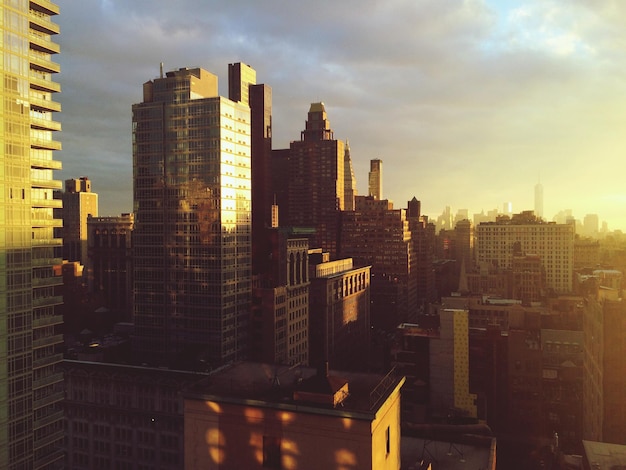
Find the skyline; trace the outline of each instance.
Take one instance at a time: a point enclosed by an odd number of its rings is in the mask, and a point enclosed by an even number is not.
[[[161,61],[166,71],[199,66],[219,76],[219,95],[228,96],[227,64],[241,61],[257,69],[257,82],[273,87],[273,148],[285,148],[300,136],[311,102],[324,101],[336,139],[349,140],[359,195],[367,194],[369,161],[379,157],[384,163],[383,195],[401,209],[415,195],[422,203],[422,212],[435,220],[446,206],[475,213],[497,209],[510,200],[514,212],[534,209],[534,185],[541,180],[544,190],[544,218],[551,220],[560,210],[571,209],[578,220],[593,212],[612,229],[626,230],[626,193],[620,173],[626,146],[619,133],[626,96],[626,33],[620,25],[626,6],[610,0],[597,1],[591,6],[576,0],[565,6],[555,1],[501,1],[459,0],[399,1],[380,5],[353,1],[296,5],[273,1],[259,5],[241,1],[212,5],[196,0],[178,2],[101,0],[83,1],[59,0],[61,33],[59,37],[62,92],[57,98],[64,108],[58,119],[63,123],[60,179],[88,176],[100,198],[100,215],[114,215],[132,211],[131,105],[141,101],[143,83],[158,76]]]

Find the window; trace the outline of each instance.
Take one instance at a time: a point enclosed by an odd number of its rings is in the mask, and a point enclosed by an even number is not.
[[[390,427],[388,426],[385,433],[386,443],[386,455],[389,455],[390,451]]]
[[[263,468],[277,469],[281,469],[281,448],[280,450],[281,443],[280,438],[276,437],[268,436],[263,436]]]

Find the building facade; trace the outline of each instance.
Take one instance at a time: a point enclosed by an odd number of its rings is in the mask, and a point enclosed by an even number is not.
[[[382,160],[378,159],[371,159],[370,162],[370,170],[368,174],[368,196],[372,196],[377,200],[381,200],[383,197],[382,165],[383,164]]]
[[[392,331],[402,322],[415,322],[417,318],[417,273],[414,246],[405,209],[393,209],[393,204],[387,200],[377,200],[369,196],[356,196],[355,211],[346,211],[342,212],[341,235],[341,256],[354,259],[356,265],[371,265],[371,319],[373,327]]]
[[[354,267],[352,258],[314,264],[315,274],[311,279],[310,308],[310,355],[312,365],[327,361],[333,368],[343,370],[366,370],[368,365],[370,334],[370,266]]]
[[[574,226],[569,224],[543,223],[530,213],[515,214],[512,218],[504,217],[493,223],[481,223],[476,228],[476,258],[479,265],[483,263],[506,269],[511,268],[514,254],[531,254],[538,255],[541,259],[545,273],[546,287],[557,293],[572,293],[573,280]]]
[[[52,59],[61,49],[52,39],[60,30],[51,18],[59,14],[58,6],[47,0],[1,2],[0,13],[2,18],[0,50],[3,57],[0,86],[2,101],[0,112],[2,147],[0,154],[1,179],[0,246],[1,277],[0,286],[0,342],[2,346],[0,375],[0,468],[63,468],[63,376],[60,369],[62,338],[61,330],[62,316],[58,310],[63,300],[59,292],[63,279],[54,273],[54,266],[61,264],[62,239],[55,237],[54,231],[62,226],[62,220],[55,219],[54,210],[62,207],[61,201],[53,197],[53,191],[61,189],[61,183],[53,178],[54,170],[61,170],[61,163],[54,159],[54,151],[62,149],[55,135],[62,127],[52,116],[62,108],[53,98],[61,86],[52,79],[61,69]]]
[[[401,462],[400,451],[400,390],[405,380],[391,372],[386,375],[349,373],[255,363],[238,363],[221,370],[204,383],[199,383],[185,394],[185,468],[224,469],[239,468],[302,469],[351,468],[379,470],[399,470]]]
[[[134,299],[136,356],[140,361],[160,364],[178,360],[185,362],[196,360],[204,361],[212,367],[238,359],[246,355],[251,285],[251,138],[250,107],[245,103],[218,96],[216,76],[200,68],[191,69],[183,68],[145,83],[143,103],[133,105],[133,152],[135,236]]]
[[[288,161],[288,205],[286,225],[298,227],[312,227],[316,229],[315,239],[311,242],[311,247],[320,247],[331,254],[333,260],[337,255],[338,249],[337,242],[339,226],[339,211],[344,210],[346,153],[343,141],[334,139],[334,134],[329,123],[324,103],[311,103],[305,129],[301,134],[301,140],[291,142]]]
[[[63,207],[63,258],[69,261],[78,261],[85,267],[88,262],[88,233],[87,220],[89,216],[98,217],[98,194],[91,192],[91,181],[86,177],[81,177],[77,179],[71,179],[65,180],[65,190],[62,195]]]
[[[133,318],[133,275],[132,236],[134,225],[134,213],[111,217],[89,217],[87,221],[88,231],[88,254],[87,273],[89,291],[100,293],[105,303],[104,306],[113,311],[118,317],[118,321],[131,322]]]

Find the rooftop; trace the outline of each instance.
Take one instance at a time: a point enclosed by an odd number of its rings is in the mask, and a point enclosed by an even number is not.
[[[372,419],[379,407],[392,392],[404,383],[404,378],[396,376],[394,370],[385,375],[335,371],[317,370],[311,367],[278,365],[250,362],[238,362],[219,369],[187,391],[184,398],[223,402],[314,413],[353,417],[359,419]],[[341,384],[346,384],[348,392],[339,404],[308,399],[314,394],[332,394],[344,389]]]

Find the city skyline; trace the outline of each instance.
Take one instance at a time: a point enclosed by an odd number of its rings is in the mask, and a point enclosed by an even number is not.
[[[236,2],[217,6],[190,0],[180,3],[106,0],[95,2],[59,1],[61,33],[58,39],[64,53],[57,59],[61,65],[63,143],[61,179],[89,176],[99,197],[103,216],[132,211],[131,104],[140,101],[141,83],[158,76],[161,61],[167,70],[199,66],[219,75],[219,93],[225,96],[228,83],[226,64],[241,61],[254,67],[261,82],[273,87],[273,148],[287,148],[290,141],[297,140],[311,102],[324,101],[337,139],[349,140],[359,195],[367,194],[369,160],[379,158],[385,161],[385,195],[401,208],[415,195],[422,203],[422,212],[435,219],[445,206],[469,209],[469,214],[501,208],[503,203],[511,200],[514,212],[534,209],[534,186],[540,179],[544,189],[544,217],[548,220],[568,208],[578,220],[593,212],[612,229],[626,230],[626,213],[621,209],[626,199],[620,175],[626,144],[619,136],[622,110],[626,100],[624,31],[618,25],[626,7],[605,1],[588,6],[579,1],[561,8],[557,1],[445,1],[397,2],[388,6],[346,2],[339,5],[258,5]]]

